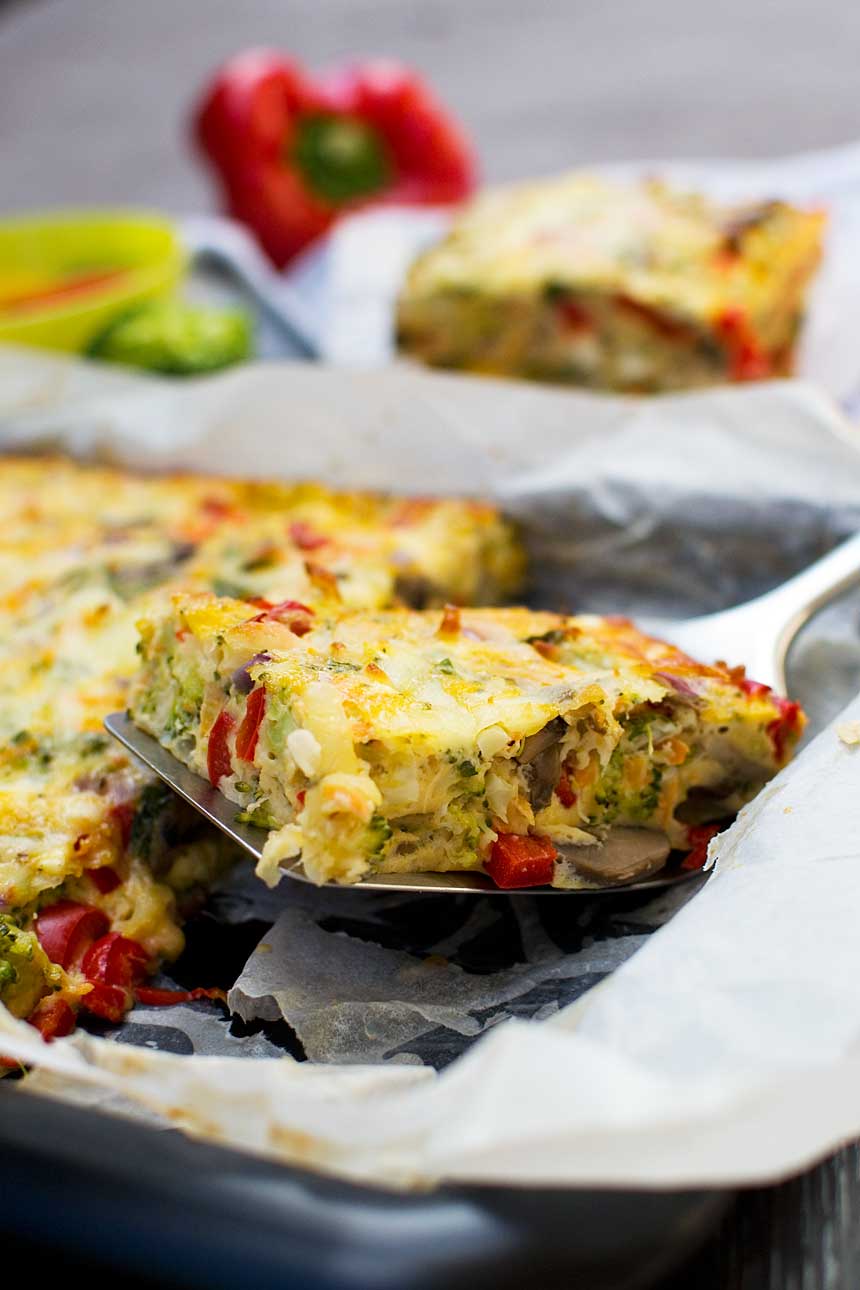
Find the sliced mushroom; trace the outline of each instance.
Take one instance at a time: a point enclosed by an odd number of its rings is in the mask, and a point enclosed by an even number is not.
[[[567,727],[565,721],[558,716],[541,729],[524,740],[523,747],[518,759],[521,764],[528,764],[535,760],[539,755],[562,738]]]
[[[410,571],[397,574],[394,587],[395,595],[411,608],[419,610],[425,609],[439,601],[439,590],[428,576]]]
[[[611,830],[606,841],[602,844],[581,846],[568,845],[557,848],[563,859],[571,864],[580,877],[609,885],[621,885],[643,879],[662,869],[669,854],[670,845],[665,835],[650,830],[620,827]]]
[[[676,818],[687,824],[697,825],[726,820],[732,812],[726,805],[737,786],[728,779],[722,786],[718,785],[711,789],[697,788],[691,790],[687,798],[676,810]],[[765,781],[761,779],[757,787],[762,787]]]
[[[567,728],[563,718],[555,718],[539,731],[525,739],[519,758],[529,789],[530,803],[533,811],[542,810],[550,801],[561,772],[561,741]]]

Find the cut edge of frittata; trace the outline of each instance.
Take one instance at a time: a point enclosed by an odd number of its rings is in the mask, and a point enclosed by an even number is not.
[[[700,665],[667,644],[644,636],[625,620],[562,616],[516,608],[495,610],[393,611],[324,615],[290,603],[261,611],[246,603],[202,595],[176,597],[170,610],[141,621],[142,666],[131,690],[132,720],[237,804],[237,817],[268,831],[259,872],[267,882],[278,881],[281,865],[298,861],[315,882],[354,882],[379,873],[481,870],[504,886],[591,886],[618,877],[611,862],[619,842],[648,855],[648,872],[662,867],[670,850],[700,851],[703,834],[734,813],[784,764],[804,724],[799,707],[725,667]]]

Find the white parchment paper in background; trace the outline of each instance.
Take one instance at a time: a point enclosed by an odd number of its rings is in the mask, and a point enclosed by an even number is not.
[[[362,892],[326,893],[319,899],[363,902],[352,934],[321,928],[314,892],[279,891],[286,909],[237,991],[263,1012],[284,1008],[311,1054],[330,1064],[267,1058],[268,1042],[194,1045],[211,1056],[184,1057],[81,1035],[46,1047],[30,1027],[0,1016],[0,1050],[59,1075],[50,1087],[133,1100],[198,1133],[359,1177],[420,1184],[444,1177],[665,1185],[762,1180],[799,1167],[860,1130],[860,1009],[853,986],[860,974],[857,750],[842,745],[831,728],[762,795],[723,839],[717,873],[667,925],[649,935],[673,908],[637,910],[638,925],[605,919],[594,936],[582,902],[546,897],[552,909],[587,921],[575,953],[558,953],[528,910],[539,898],[513,898],[519,937],[532,943],[525,961],[479,975],[452,963],[443,928],[432,943],[438,961],[428,963],[366,928],[383,915]],[[0,353],[0,432],[9,447],[48,441],[137,463],[326,477],[340,483],[493,493],[524,521],[540,569],[533,595],[547,603],[689,610],[726,603],[776,581],[858,526],[860,511],[858,437],[821,394],[791,383],[641,403],[399,370],[335,373],[288,364],[249,370],[179,386],[35,355]],[[417,1065],[429,1026],[474,1045],[439,1074]],[[550,988],[542,1022],[506,1021],[524,997]],[[552,1009],[564,985],[605,979],[570,1009]],[[329,977],[307,971],[313,954],[329,954]],[[404,1061],[370,1066],[393,1051]]]

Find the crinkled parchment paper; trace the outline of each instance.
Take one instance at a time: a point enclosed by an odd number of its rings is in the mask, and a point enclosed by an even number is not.
[[[244,1018],[287,1019],[310,1060],[334,1062],[399,1061],[442,1066],[463,1051],[471,1039],[512,1016],[550,1017],[625,961],[664,918],[665,900],[624,912],[609,902],[583,902],[560,911],[541,896],[510,901],[461,897],[442,901],[356,892],[318,892],[304,888],[285,894],[286,907],[254,953],[228,999],[233,1010]],[[682,903],[687,891],[675,894],[674,905]]]
[[[860,751],[829,728],[743,815],[721,841],[716,874],[660,897],[410,897],[309,889],[287,881],[270,894],[241,869],[212,896],[205,918],[219,945],[244,945],[230,1002],[247,1021],[230,1026],[210,1004],[138,1012],[110,1040],[82,1034],[46,1047],[30,1027],[0,1016],[0,1050],[38,1068],[31,1084],[52,1094],[145,1109],[202,1135],[358,1177],[421,1184],[445,1177],[666,1185],[752,1181],[790,1172],[860,1130],[860,1005],[851,997],[860,962],[854,910],[860,901],[857,785]],[[824,396],[803,384],[785,383],[640,402],[410,371],[336,372],[285,363],[178,385],[31,354],[0,351],[0,432],[8,448],[48,443],[139,464],[321,477],[351,485],[493,494],[523,522],[536,567],[531,599],[552,606],[689,613],[739,600],[789,575],[860,525],[860,437]],[[818,729],[860,685],[855,601],[822,614],[794,651],[800,696],[813,704]],[[860,716],[860,703],[839,720],[840,727]]]
[[[716,870],[698,896],[638,953],[582,1001],[542,1024],[511,1021],[494,1029],[441,1074],[399,1066],[323,1066],[280,1060],[173,1056],[83,1036],[45,1046],[31,1028],[0,1013],[0,1046],[6,1054],[49,1068],[71,1085],[130,1098],[197,1134],[349,1175],[399,1184],[423,1184],[444,1178],[575,1184],[714,1185],[765,1181],[802,1167],[860,1131],[860,1009],[857,1002],[860,796],[856,793],[860,753],[828,728],[720,840]],[[845,714],[846,721],[860,718],[859,700]]]

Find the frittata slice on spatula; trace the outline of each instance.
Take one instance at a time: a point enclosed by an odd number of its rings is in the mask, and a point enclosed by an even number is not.
[[[724,667],[699,665],[670,646],[643,636],[627,621],[563,616],[520,609],[340,612],[288,602],[262,611],[237,600],[183,594],[167,612],[142,621],[142,667],[132,686],[130,708],[133,721],[236,804],[238,818],[269,831],[258,872],[273,884],[284,865],[300,861],[305,875],[315,882],[355,883],[372,874],[480,870],[502,887],[589,887],[632,880],[662,868],[671,850],[700,852],[715,823],[735,813],[786,761],[804,723],[800,708]]]

